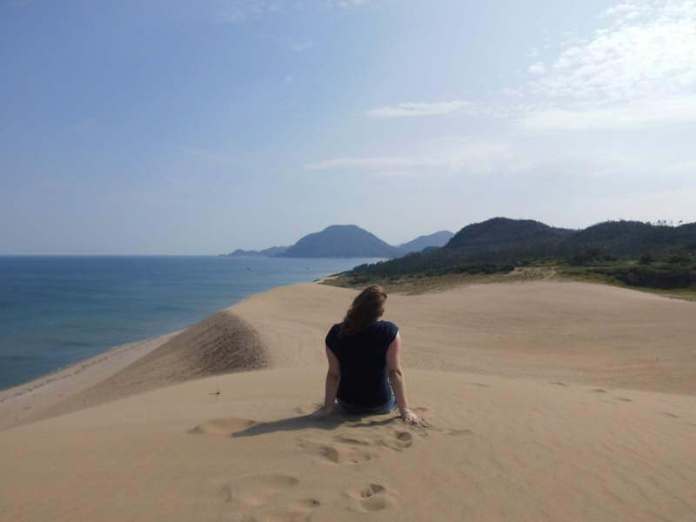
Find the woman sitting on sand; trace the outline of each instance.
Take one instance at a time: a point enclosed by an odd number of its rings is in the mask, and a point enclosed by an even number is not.
[[[355,298],[342,323],[333,325],[326,337],[326,352],[329,367],[326,378],[324,407],[318,412],[320,416],[328,416],[338,408],[347,414],[384,414],[393,411],[398,404],[402,420],[413,425],[420,422],[418,416],[409,409],[406,397],[404,376],[400,364],[400,338],[398,328],[394,323],[381,320],[387,295],[380,286],[369,286]]]

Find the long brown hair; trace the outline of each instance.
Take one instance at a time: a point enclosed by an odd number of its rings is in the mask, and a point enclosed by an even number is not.
[[[364,289],[354,300],[351,306],[348,310],[341,326],[341,334],[351,334],[358,333],[377,320],[384,314],[384,304],[387,298],[387,294],[381,286],[373,285]]]

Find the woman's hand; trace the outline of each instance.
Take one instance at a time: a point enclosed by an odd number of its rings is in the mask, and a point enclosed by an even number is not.
[[[401,419],[406,423],[412,425],[421,425],[422,421],[411,409],[406,408],[401,411]]]

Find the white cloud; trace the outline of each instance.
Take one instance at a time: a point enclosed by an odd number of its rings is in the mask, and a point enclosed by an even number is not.
[[[391,156],[343,157],[328,159],[305,165],[305,170],[314,171],[346,170],[384,174],[406,174],[428,172],[448,172],[467,171],[473,173],[479,173],[488,172],[512,161],[512,156],[507,146],[501,143],[487,142],[479,142],[458,138],[433,140],[423,153]]]
[[[645,96],[674,95],[696,87],[696,2],[692,0],[668,0],[664,1],[624,2],[608,10],[605,15],[609,20],[609,25],[596,31],[590,39],[576,42],[564,48],[547,74],[535,81],[533,85],[536,91],[547,96],[583,100],[600,98],[617,101]]]
[[[522,114],[520,121],[525,128],[537,130],[575,130],[598,129],[634,129],[669,124],[690,123],[696,121],[696,96],[654,100],[644,100],[607,107],[573,108],[554,108],[530,110]]]
[[[472,103],[462,100],[453,100],[442,102],[405,102],[394,105],[380,107],[367,111],[368,116],[376,118],[391,118],[414,117],[440,116],[449,114],[463,110],[463,109],[472,107]]]
[[[382,175],[398,174],[417,175],[463,173],[535,175],[539,173],[572,174],[581,180],[593,175],[608,179],[620,174],[634,179],[640,174],[646,180],[652,180],[658,171],[663,177],[677,160],[690,160],[694,155],[678,143],[672,149],[669,136],[677,136],[680,128],[666,129],[671,126],[696,123],[696,0],[647,1],[641,2],[624,2],[605,12],[600,19],[603,25],[588,38],[563,44],[555,59],[545,48],[543,58],[535,55],[528,69],[530,78],[527,84],[503,90],[496,98],[403,103],[371,109],[367,114],[374,118],[400,118],[438,116],[461,112],[489,120],[482,127],[495,142],[461,140],[424,144],[416,141],[382,154],[346,155],[306,164],[304,169],[312,171],[364,172]],[[601,131],[621,131],[631,139],[619,140]],[[459,119],[453,119],[440,126],[457,125],[467,124]],[[570,136],[558,131],[587,131],[594,131]],[[502,132],[495,134],[489,132],[494,125]],[[683,177],[692,176],[690,171],[678,174]],[[536,131],[555,131],[540,136]]]
[[[519,103],[481,104],[462,100],[402,103],[373,109],[366,114],[375,118],[392,118],[438,116],[466,110],[468,114],[519,121],[525,129],[626,129],[696,122],[696,0],[630,0],[621,2],[605,11],[600,19],[604,22],[589,38],[565,42],[554,60],[536,61],[527,68],[531,78],[525,89],[505,89],[506,94],[516,93]]]
[[[605,11],[602,18],[607,23],[586,40],[578,40],[565,44],[551,66],[544,67],[540,62],[529,66],[529,73],[537,77],[530,82],[528,92],[540,101],[541,108],[531,110],[521,118],[525,126],[531,128],[627,128],[662,124],[696,122],[696,0],[647,0],[643,1],[624,1]]]
[[[537,62],[529,66],[528,71],[530,74],[537,75],[541,75],[545,73],[546,69],[545,65],[541,62]]]

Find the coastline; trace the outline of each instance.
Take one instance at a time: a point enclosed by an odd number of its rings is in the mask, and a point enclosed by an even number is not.
[[[311,281],[324,275],[339,272],[363,260],[248,258],[230,259],[213,256],[31,256],[13,258],[0,257],[0,292],[7,307],[0,318],[0,391],[41,378],[122,345],[140,342],[183,329],[252,294],[280,285]]]
[[[4,429],[41,418],[40,412],[55,405],[70,396],[104,380],[156,349],[181,331],[175,331],[161,336],[112,347],[101,353],[19,385],[0,391],[0,432]]]
[[[286,283],[249,295],[240,301],[222,309],[196,323],[161,335],[111,347],[102,352],[13,387],[0,390],[0,431],[81,409],[174,383],[203,377],[220,372],[214,368],[186,368],[187,374],[182,377],[165,379],[161,382],[155,382],[151,375],[142,376],[137,387],[127,382],[117,393],[111,389],[102,396],[89,395],[95,389],[106,383],[107,389],[112,385],[110,380],[159,349],[168,349],[168,343],[216,317],[224,317],[235,322],[243,320],[235,311],[237,306],[247,309],[245,303],[279,288],[318,284],[335,276],[330,274],[306,283]],[[269,366],[269,363],[249,365],[248,361],[229,371],[242,371]],[[249,330],[243,338],[259,332]],[[260,344],[256,343],[255,350],[264,350]],[[213,321],[212,328],[219,328],[219,324]]]

